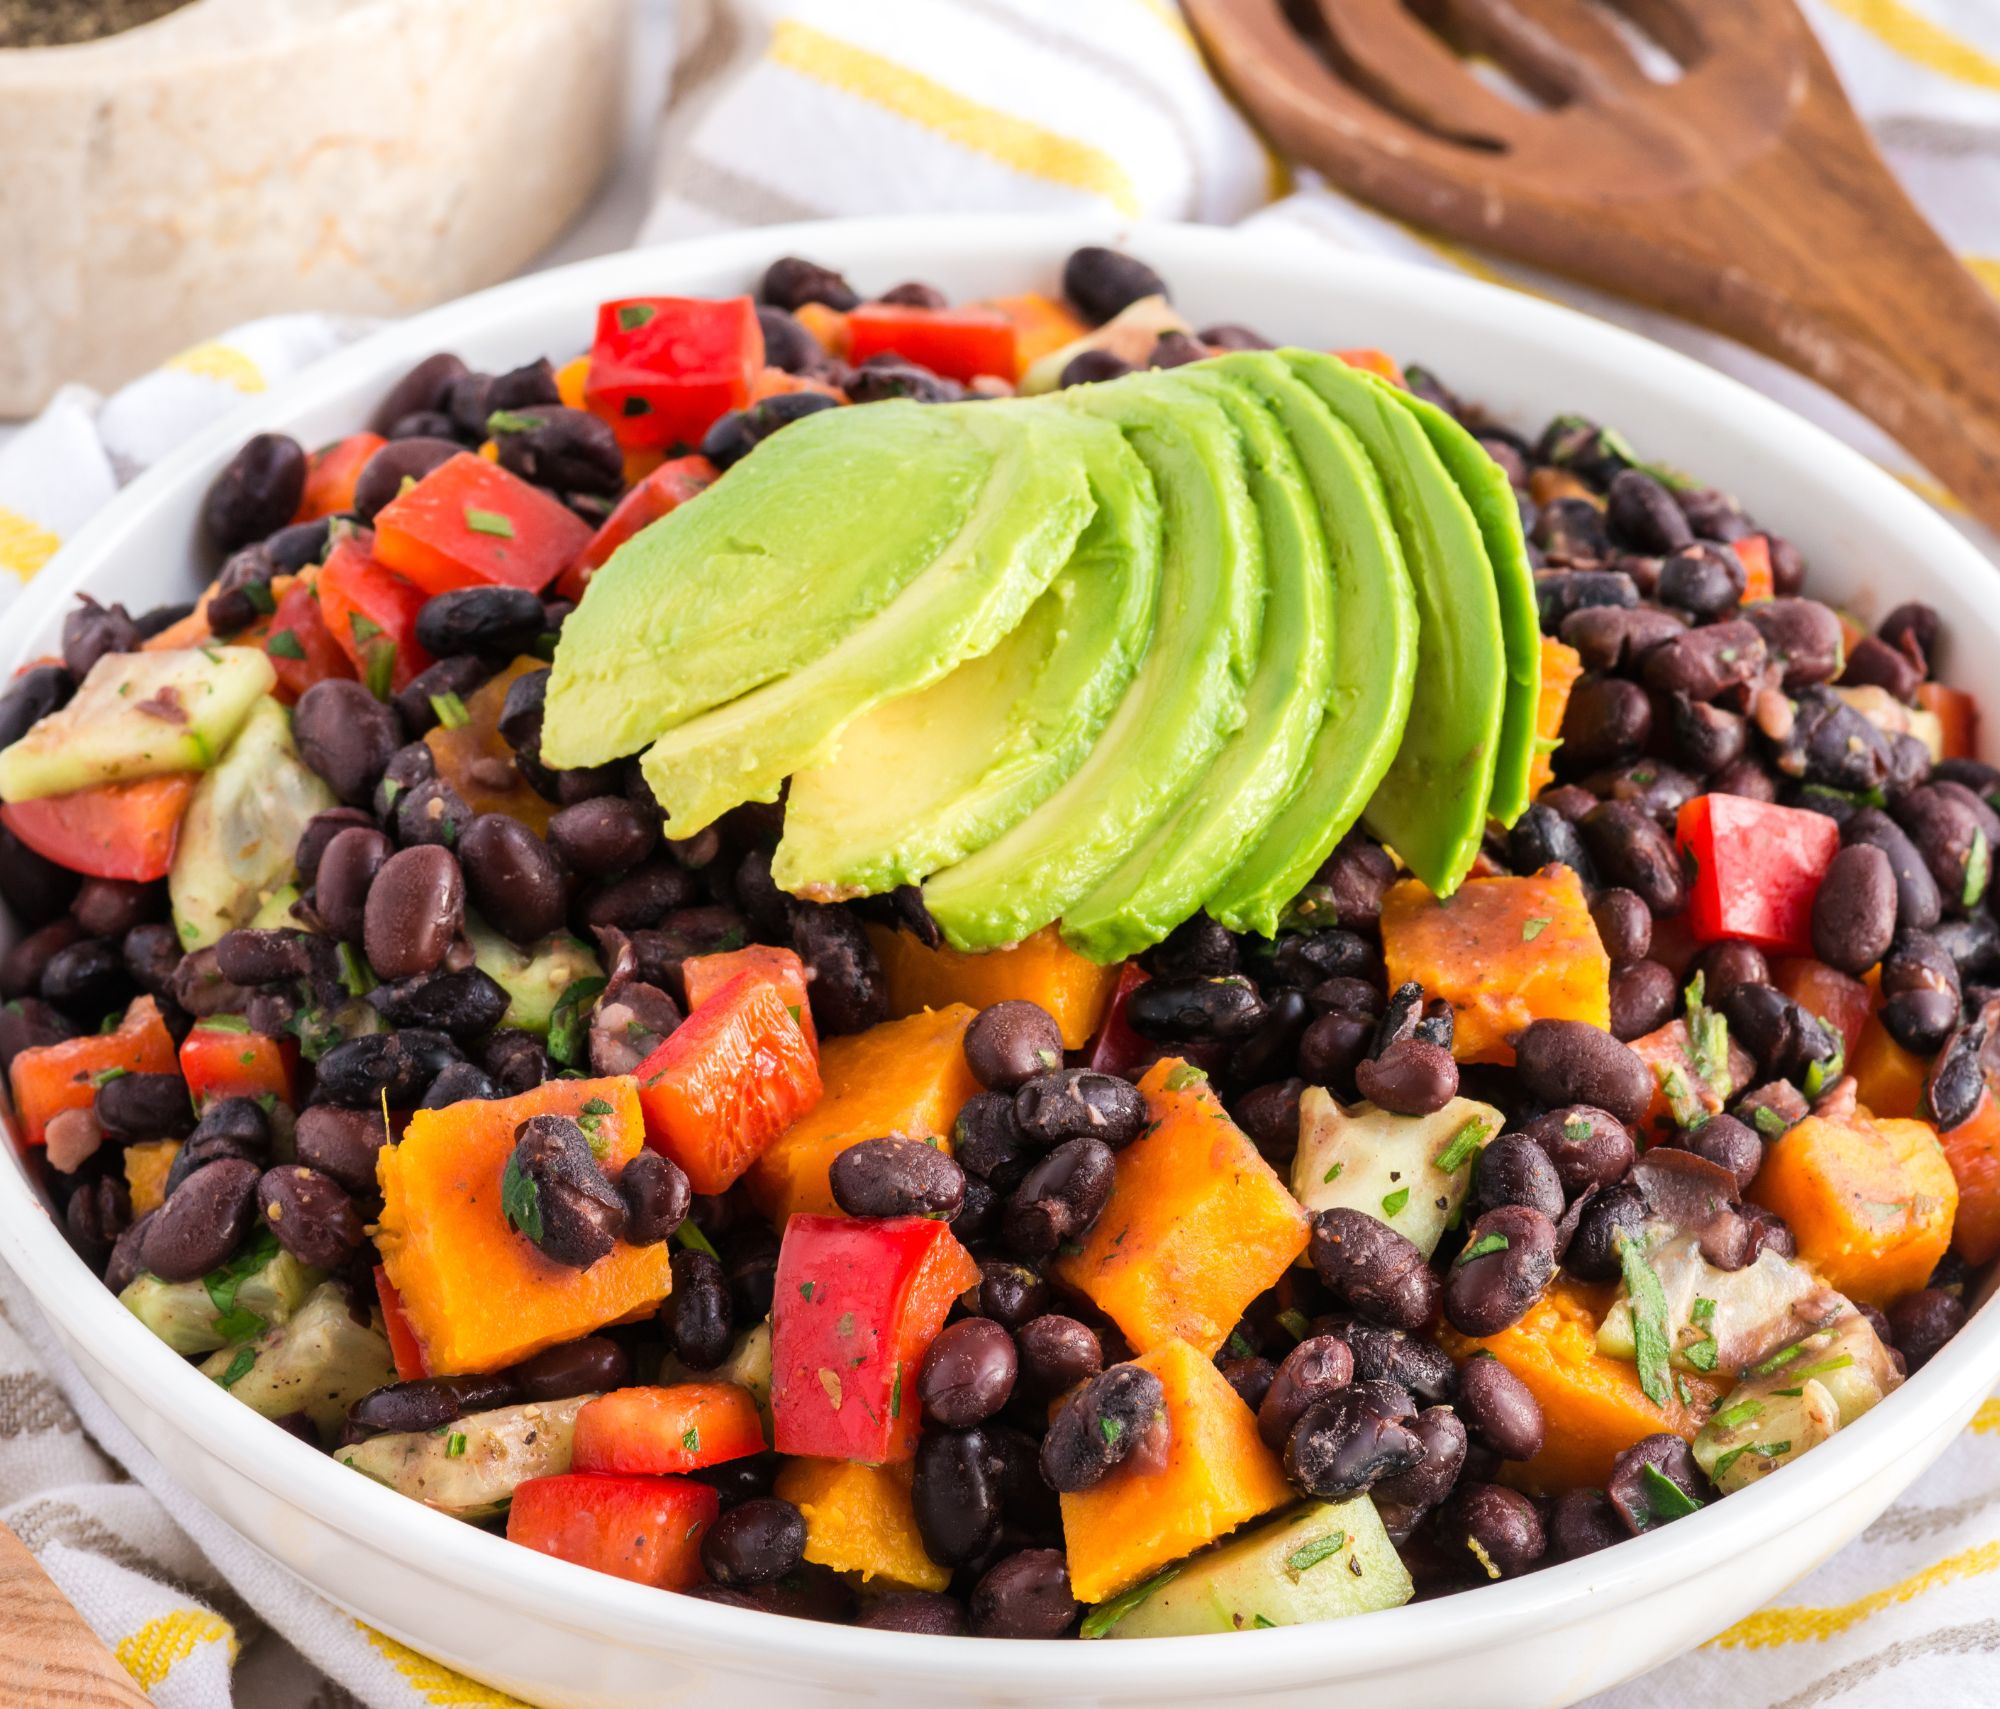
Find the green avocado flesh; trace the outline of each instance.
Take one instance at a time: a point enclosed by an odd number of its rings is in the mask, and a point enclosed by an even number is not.
[[[1263,581],[1261,540],[1245,476],[1243,447],[1224,409],[1166,371],[1131,375],[1113,384],[1075,388],[1040,406],[1073,410],[1118,424],[1151,472],[1162,503],[1164,556],[1158,611],[1147,656],[1088,757],[1037,809],[993,842],[928,880],[923,893],[929,911],[955,948],[978,950],[1016,942],[1057,918],[1099,884],[1200,780],[1203,769],[1243,720],[1245,691],[1257,657]]]
[[[1273,407],[1310,484],[1330,552],[1333,581],[1333,650],[1328,695],[1305,776],[1277,814],[1206,899],[1206,912],[1230,929],[1275,936],[1284,910],[1351,827],[1381,780],[1400,742],[1411,699],[1417,652],[1417,608],[1380,479],[1357,439],[1273,352],[1223,357],[1217,366]]]
[[[827,757],[847,724],[875,704],[931,686],[966,659],[984,654],[1011,633],[1068,560],[1095,508],[1085,470],[1090,446],[1117,437],[1115,429],[1093,418],[1059,411],[997,410],[983,403],[960,408],[974,436],[992,448],[994,463],[967,526],[897,597],[814,659],[734,700],[675,725],[646,752],[641,768],[674,836],[692,835],[743,801],[775,801],[788,776]]]
[[[1360,438],[1382,477],[1415,592],[1419,618],[1416,683],[1402,741],[1364,816],[1369,827],[1440,897],[1454,892],[1478,853],[1493,783],[1505,683],[1498,596],[1477,523],[1414,415],[1399,405],[1395,388],[1326,354],[1287,352],[1292,368]]]
[[[1139,953],[1199,909],[1218,872],[1229,869],[1288,799],[1307,767],[1328,694],[1334,628],[1328,546],[1311,490],[1289,441],[1255,391],[1238,385],[1226,371],[1193,367],[1173,371],[1176,382],[1220,402],[1243,441],[1249,490],[1259,519],[1266,587],[1258,662],[1246,696],[1244,719],[1179,806],[1095,888],[1063,913],[1065,939],[1093,960],[1108,962]]]
[[[758,446],[721,481],[628,542],[593,576],[584,600],[563,626],[550,679],[542,751],[546,764],[562,768],[596,765],[635,752],[676,724],[811,662],[892,601],[912,580],[980,529],[990,505],[996,447],[972,425],[974,409],[890,401],[855,410],[828,410],[803,418]]]
[[[789,893],[828,899],[881,892],[921,880],[984,846],[1031,811],[1071,774],[1089,751],[1148,649],[1160,579],[1160,509],[1150,474],[1119,433],[1087,438],[1085,467],[1097,510],[1061,573],[1009,637],[923,691],[887,700],[847,725],[833,758],[794,774],[787,797],[783,837],[772,860],[774,881]]]
[[[1540,686],[1541,632],[1533,579],[1516,495],[1505,474],[1465,428],[1442,409],[1405,391],[1393,390],[1394,399],[1415,417],[1473,513],[1493,573],[1505,656],[1506,677],[1501,726],[1489,814],[1509,828],[1529,804]]]

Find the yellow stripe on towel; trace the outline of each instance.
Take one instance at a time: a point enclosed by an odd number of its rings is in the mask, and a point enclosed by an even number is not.
[[[245,394],[259,393],[266,389],[267,381],[258,365],[240,351],[223,344],[211,342],[194,346],[171,357],[162,366],[167,369],[217,381]]]
[[[9,571],[24,581],[35,575],[49,560],[61,545],[59,536],[15,511],[0,504],[0,570]]]
[[[1785,1607],[1762,1610],[1733,1625],[1710,1642],[1710,1647],[1759,1649],[1823,1640],[1847,1631],[1885,1609],[1911,1601],[1931,1591],[2000,1570],[2000,1541],[1982,1544],[1949,1557],[1901,1581],[1844,1604],[1822,1607]]]
[[[1900,0],[1824,0],[1830,8],[1862,28],[1905,59],[1935,73],[1978,88],[2000,91],[2000,62],[1969,41],[1957,37]]]
[[[114,1656],[139,1686],[147,1691],[165,1680],[173,1667],[205,1643],[224,1642],[233,1665],[238,1646],[235,1630],[227,1621],[207,1610],[189,1608],[150,1620],[115,1645]]]
[[[425,1656],[361,1622],[355,1622],[358,1630],[415,1692],[436,1709],[532,1709],[527,1704],[509,1694],[481,1684]]]

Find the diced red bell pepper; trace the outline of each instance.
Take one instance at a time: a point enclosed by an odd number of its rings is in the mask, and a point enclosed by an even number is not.
[[[1725,794],[1705,794],[1686,802],[1680,810],[1676,828],[1680,847],[1693,865],[1687,916],[1697,940],[1741,939],[1764,949],[1799,955],[1811,955],[1811,911],[1822,878],[1839,846],[1839,828],[1830,818],[1812,812]]]
[[[616,1476],[575,1472],[527,1480],[515,1488],[505,1530],[509,1540],[572,1563],[660,1589],[686,1590],[701,1580],[700,1542],[719,1510],[719,1492],[709,1486],[684,1477]]]
[[[713,483],[720,473],[704,456],[693,455],[665,461],[628,491],[576,560],[559,578],[555,591],[562,598],[579,601],[592,575],[625,542]]]
[[[1979,713],[1977,700],[1970,694],[1940,683],[1928,681],[1917,686],[1916,695],[1917,704],[1939,718],[1941,739],[1941,759],[1976,757]]]
[[[979,1266],[941,1221],[919,1217],[860,1219],[800,1214],[788,1220],[775,1279],[772,1352],[774,1444],[780,1453],[878,1463],[907,1459],[915,1454],[921,1408],[915,1389],[918,1366],[957,1296],[979,1279]]]
[[[1742,536],[1732,543],[1732,549],[1745,570],[1746,585],[1740,601],[1744,604],[1771,599],[1776,594],[1768,538],[1760,533]]]
[[[678,1474],[764,1451],[766,1443],[755,1400],[748,1389],[731,1382],[698,1381],[661,1386],[628,1387],[591,1399],[580,1409],[575,1422],[572,1463],[575,1471],[626,1474]]]
[[[44,1145],[49,1121],[64,1111],[91,1107],[99,1084],[119,1071],[134,1073],[175,1073],[177,1066],[174,1046],[152,997],[140,997],[133,1002],[117,1030],[20,1051],[8,1070],[14,1107],[28,1145]]]
[[[411,1381],[428,1375],[428,1368],[419,1338],[407,1315],[399,1292],[389,1278],[385,1267],[377,1264],[372,1271],[393,1364],[399,1381]]]
[[[365,465],[387,442],[381,435],[362,431],[321,448],[309,457],[306,485],[294,520],[295,524],[353,511],[356,484]]]
[[[101,878],[146,882],[165,877],[170,868],[180,825],[198,774],[174,773],[0,805],[0,819],[29,849],[73,871]]]
[[[363,681],[380,700],[400,690],[434,661],[416,638],[416,620],[429,596],[423,589],[387,568],[373,554],[374,535],[357,529],[332,547],[317,582],[322,615],[333,637]]]
[[[708,998],[635,1070],[649,1145],[680,1165],[697,1193],[717,1194],[731,1186],[786,1128],[816,1106],[823,1091],[814,1052],[778,989],[757,973],[742,973]]]
[[[1136,961],[1127,961],[1121,969],[1113,995],[1097,1034],[1088,1047],[1087,1064],[1093,1071],[1137,1079],[1134,1070],[1156,1058],[1159,1050],[1154,1042],[1143,1038],[1130,1027],[1126,1015],[1131,995],[1151,977]]]
[[[315,585],[318,573],[316,569],[302,574],[281,594],[261,644],[271,660],[277,679],[276,696],[291,705],[314,683],[330,678],[352,679],[357,675],[353,664],[335,640],[323,616]]]
[[[818,1041],[809,1004],[806,970],[800,957],[790,949],[755,944],[734,950],[689,958],[682,963],[683,989],[688,1009],[699,1008],[738,975],[749,973],[775,988],[803,1031],[817,1059]]]
[[[848,312],[849,360],[857,366],[870,356],[891,352],[943,376],[966,382],[983,375],[1012,381],[1016,373],[1016,327],[1006,314],[987,308],[932,309],[883,303],[866,303]]]
[[[698,446],[710,426],[728,411],[744,407],[764,362],[764,339],[751,298],[727,299],[668,297],[635,298],[602,303],[591,353],[586,395],[590,409],[608,421],[622,445],[630,447]]]
[[[296,1071],[299,1054],[297,1041],[255,1033],[237,1017],[219,1015],[197,1021],[179,1048],[180,1069],[198,1110],[210,1098],[271,1096],[288,1105],[296,1104]]]
[[[445,462],[386,505],[376,516],[374,558],[430,595],[479,585],[507,585],[539,593],[578,557],[592,536],[589,524],[547,493],[481,457],[466,451]]]

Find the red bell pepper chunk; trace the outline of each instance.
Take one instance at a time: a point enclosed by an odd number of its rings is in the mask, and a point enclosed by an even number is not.
[[[372,1271],[394,1367],[399,1381],[412,1381],[429,1374],[421,1343],[405,1311],[400,1294],[389,1278],[385,1267],[377,1264]]]
[[[326,623],[316,591],[317,571],[299,576],[281,596],[261,643],[271,661],[277,677],[276,696],[291,705],[314,683],[331,678],[352,679],[357,675],[353,664],[336,641]]]
[[[88,876],[148,883],[168,875],[180,825],[197,779],[196,773],[173,773],[0,806],[0,819],[20,841],[45,858]]]
[[[755,1400],[748,1389],[731,1382],[700,1381],[616,1390],[586,1402],[576,1417],[572,1461],[575,1471],[626,1474],[678,1474],[764,1451],[766,1443]]]
[[[238,1017],[218,1015],[196,1022],[179,1049],[180,1069],[198,1110],[211,1098],[271,1096],[288,1106],[296,1103],[296,1073],[299,1051],[296,1040],[253,1033]]]
[[[306,484],[294,524],[353,511],[355,486],[366,463],[388,442],[379,434],[364,431],[335,442],[313,453],[309,458]]]
[[[700,1542],[720,1508],[716,1489],[688,1478],[572,1473],[526,1480],[515,1489],[505,1529],[509,1540],[584,1567],[666,1590],[686,1590],[701,1580]]]
[[[118,1073],[173,1073],[177,1066],[173,1043],[152,997],[136,998],[117,1030],[22,1050],[8,1069],[14,1107],[29,1146],[45,1145],[49,1121],[65,1111],[92,1107],[98,1085]]]
[[[1730,545],[1745,571],[1746,585],[1740,601],[1744,604],[1771,599],[1776,595],[1768,538],[1760,533],[1742,536]]]
[[[818,1042],[809,1004],[806,969],[800,957],[790,949],[754,944],[735,950],[691,957],[682,963],[683,990],[688,1009],[699,1008],[738,975],[749,973],[775,988],[800,1025],[817,1060]]]
[[[480,585],[507,585],[540,592],[581,554],[591,537],[590,525],[549,494],[479,456],[466,451],[448,460],[385,506],[375,517],[374,558],[430,595]]]
[[[731,1186],[784,1130],[818,1104],[822,1087],[814,1052],[780,992],[760,975],[743,972],[708,998],[635,1070],[649,1145],[680,1165],[697,1193],[717,1194]]]
[[[1939,720],[1943,759],[1970,758],[1977,756],[1979,712],[1977,700],[1970,693],[1935,682],[1926,681],[1916,689],[1916,699],[1919,706],[1937,716]]]
[[[858,366],[869,356],[891,352],[943,376],[966,382],[983,375],[1012,381],[1016,373],[1016,328],[1010,317],[996,310],[983,308],[935,309],[867,302],[848,313],[849,361]]]
[[[1093,1071],[1136,1079],[1132,1071],[1151,1060],[1158,1047],[1135,1032],[1125,1018],[1132,994],[1150,978],[1136,961],[1127,961],[1120,970],[1119,979],[1096,1036],[1088,1046],[1087,1063]]]
[[[588,407],[608,421],[622,445],[632,448],[698,445],[710,426],[728,411],[744,407],[764,363],[764,339],[751,298],[727,299],[652,297],[606,302],[600,306],[586,389]]]
[[[1706,943],[1726,938],[1747,941],[1765,949],[1805,956],[1812,954],[1811,911],[1822,878],[1839,846],[1839,827],[1818,813],[1721,794],[1695,796],[1681,807],[1676,825],[1680,847],[1693,866],[1687,917],[1696,940]]]
[[[399,691],[434,661],[416,638],[416,619],[429,597],[424,590],[382,565],[373,554],[373,534],[357,530],[341,539],[327,557],[317,582],[321,612],[331,634],[366,685],[382,700]]]
[[[578,601],[593,574],[625,542],[713,483],[721,473],[703,456],[693,455],[668,460],[638,482],[621,500],[590,541],[577,561],[565,570],[555,586],[558,596]]]
[[[943,1222],[921,1217],[859,1219],[801,1214],[788,1220],[775,1281],[772,1354],[774,1445],[780,1453],[880,1463],[913,1457],[922,1410],[916,1392],[917,1369],[957,1296],[979,1279],[979,1267]]]

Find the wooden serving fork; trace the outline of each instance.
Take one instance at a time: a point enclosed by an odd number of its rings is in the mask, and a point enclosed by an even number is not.
[[[1671,312],[1747,344],[1821,382],[1897,438],[1989,525],[2000,527],[2000,306],[1955,258],[1897,184],[1849,103],[1819,43],[1791,0],[1184,0],[1191,20],[1231,88],[1280,147],[1348,190],[1410,221]],[[1515,100],[1478,79],[1460,55],[1491,59],[1529,99]],[[1668,82],[1651,76],[1631,35],[1647,36],[1680,73]]]

